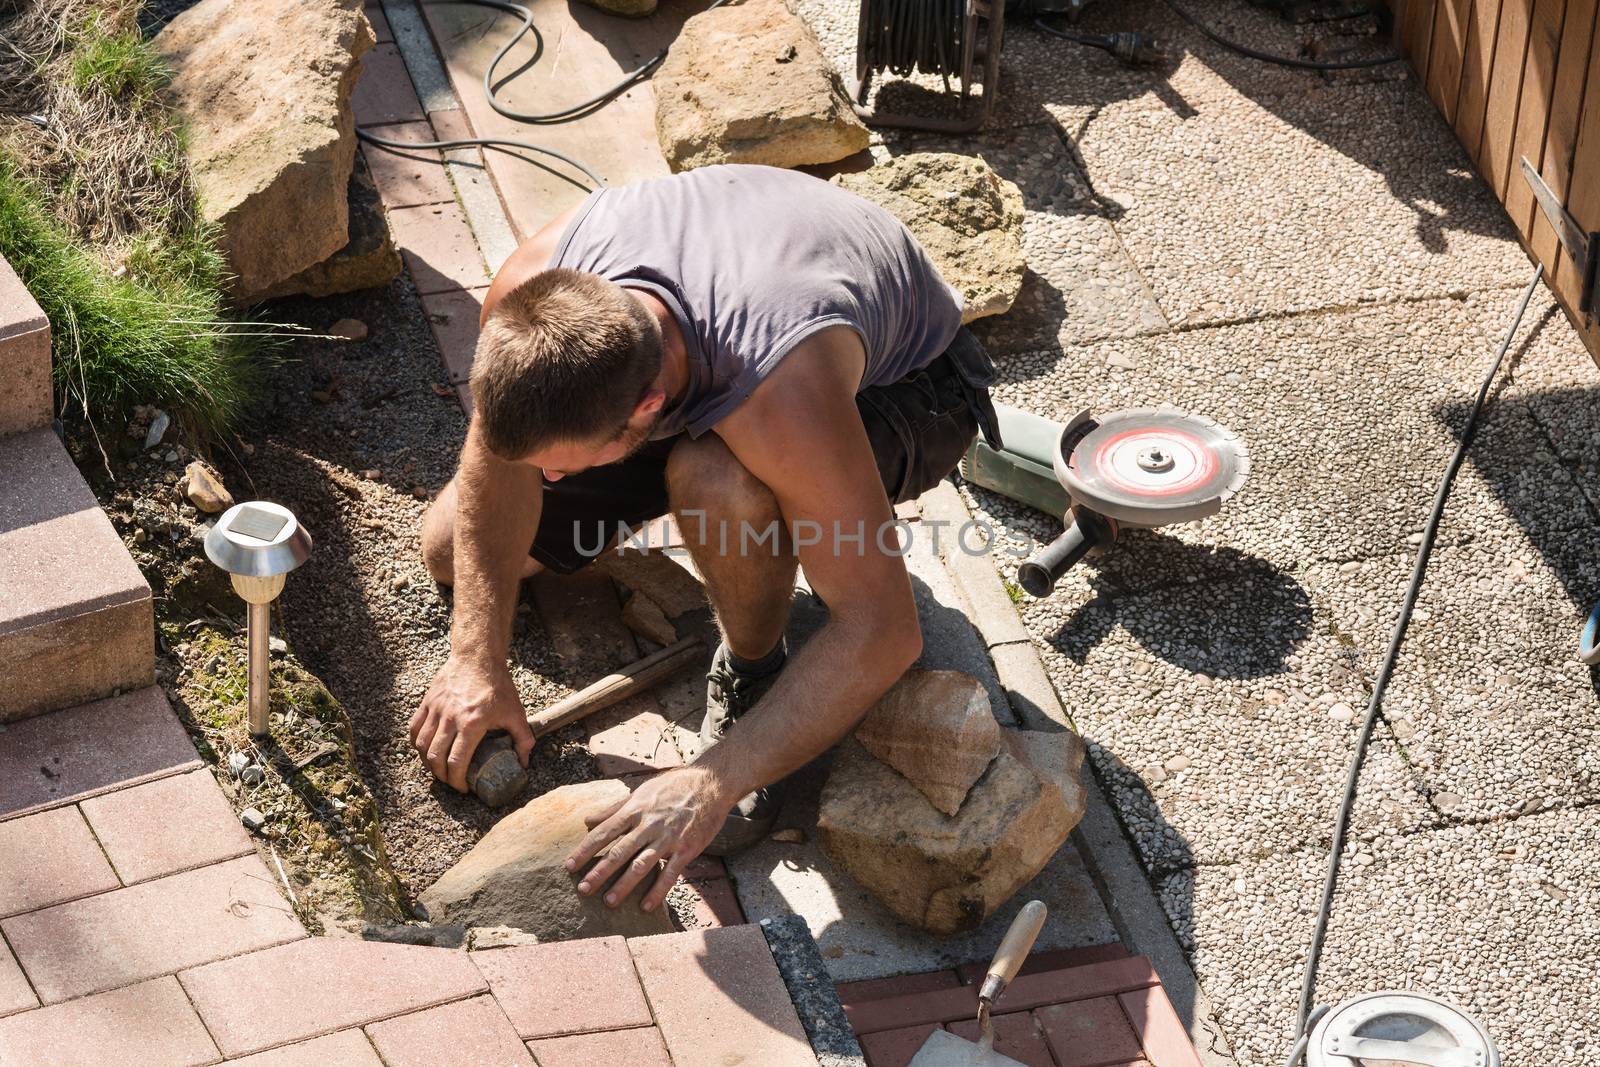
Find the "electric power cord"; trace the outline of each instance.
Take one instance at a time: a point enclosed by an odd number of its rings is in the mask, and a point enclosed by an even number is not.
[[[1404,61],[1399,54],[1371,58],[1339,61],[1318,61],[1278,55],[1259,51],[1226,38],[1201,21],[1176,0],[1165,0],[1166,4],[1182,19],[1211,41],[1240,55],[1263,62],[1293,68],[1320,71],[1333,71],[1370,68]]]
[[[1306,1053],[1310,1032],[1321,1012],[1312,1011],[1317,973],[1331,915],[1343,851],[1357,793],[1362,766],[1421,587],[1442,516],[1455,477],[1474,438],[1478,422],[1494,380],[1541,279],[1543,267],[1536,267],[1533,278],[1521,295],[1512,321],[1480,386],[1455,451],[1439,483],[1385,656],[1375,677],[1371,695],[1347,772],[1343,796],[1337,813],[1321,897],[1306,960],[1296,1024],[1297,1041],[1285,1067],[1294,1067]]]
[[[1156,66],[1166,61],[1166,52],[1155,38],[1142,32],[1120,31],[1099,35],[1078,33],[1053,27],[1041,18],[1034,18],[1035,27],[1045,33],[1065,40],[1106,51],[1127,66]]]
[[[451,3],[488,8],[516,15],[522,19],[522,26],[497,52],[484,72],[482,86],[486,102],[498,113],[513,120],[533,125],[549,125],[584,117],[613,100],[635,84],[648,78],[667,56],[667,48],[626,74],[619,82],[582,102],[548,113],[518,112],[496,100],[496,92],[537,62],[544,52],[543,38],[534,23],[531,10],[524,5],[505,0],[429,0],[435,4]],[[421,142],[399,142],[358,128],[359,139],[393,150],[403,151],[432,150],[473,147],[490,148],[514,154],[519,151],[528,151],[558,159],[581,172],[598,188],[607,184],[599,174],[576,158],[554,149],[524,140],[501,138],[474,138]],[[515,46],[531,32],[535,40],[535,54],[521,68],[496,83],[495,74],[500,64]],[[731,0],[715,0],[708,9],[722,6]]]

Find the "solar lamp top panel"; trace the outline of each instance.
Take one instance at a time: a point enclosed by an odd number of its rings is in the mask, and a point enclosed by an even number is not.
[[[284,516],[260,509],[246,507],[239,511],[229,525],[228,532],[268,542],[273,541],[287,524],[289,520]]]

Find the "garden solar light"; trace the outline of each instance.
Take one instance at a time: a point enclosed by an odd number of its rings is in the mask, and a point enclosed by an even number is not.
[[[305,562],[312,548],[312,539],[288,509],[272,502],[252,501],[231,506],[207,533],[204,550],[211,561],[230,574],[234,590],[248,605],[248,720],[251,736],[262,736],[268,733],[270,649],[270,605],[282,591],[287,573]]]

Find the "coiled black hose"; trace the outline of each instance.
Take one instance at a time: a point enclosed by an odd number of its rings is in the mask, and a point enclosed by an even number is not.
[[[861,54],[869,68],[906,77],[914,71],[941,76],[948,91],[952,74],[960,75],[966,44],[966,0],[862,0],[859,45]]]

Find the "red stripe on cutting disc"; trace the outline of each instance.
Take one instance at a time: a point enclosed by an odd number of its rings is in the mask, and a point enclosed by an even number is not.
[[[1100,445],[1094,455],[1095,469],[1101,473],[1108,483],[1136,494],[1151,497],[1163,497],[1181,494],[1208,481],[1217,469],[1217,460],[1212,451],[1196,438],[1169,430],[1165,432],[1167,439],[1185,442],[1195,449],[1201,459],[1190,478],[1163,488],[1154,488],[1125,481],[1116,476],[1115,470],[1106,460],[1108,453],[1119,443],[1129,438],[1152,435],[1150,429],[1131,429],[1112,437]]]

